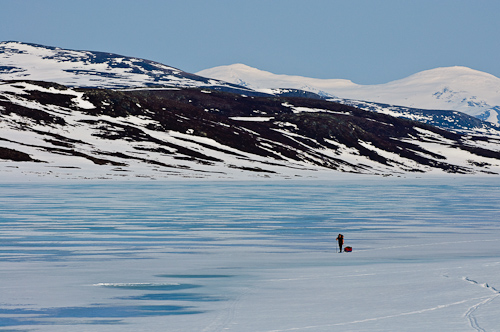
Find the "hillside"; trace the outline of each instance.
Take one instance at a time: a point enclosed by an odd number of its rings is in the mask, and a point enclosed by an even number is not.
[[[0,175],[5,178],[28,175],[39,177],[128,179],[135,178],[267,178],[326,177],[342,173],[402,176],[409,173],[500,174],[500,128],[456,111],[426,110],[334,97],[306,86],[257,90],[236,84],[192,74],[153,61],[101,52],[66,50],[61,48],[15,42],[0,42]],[[356,87],[351,81],[337,81],[337,87]]]
[[[13,81],[0,84],[0,146],[1,172],[5,174],[27,174],[68,178],[136,178],[205,177],[214,178],[315,176],[332,172],[387,175],[401,175],[409,173],[469,173],[498,174],[500,170],[500,138],[493,136],[462,135],[417,122],[400,119],[332,102],[307,98],[253,97],[230,93],[188,88],[140,89],[114,91],[107,89],[75,89],[52,83],[28,81]]]
[[[251,94],[255,92],[233,84],[188,73],[176,68],[152,61],[138,58],[103,52],[70,50],[48,46],[17,42],[0,42],[0,80],[26,80],[49,81],[71,87],[80,87],[114,89],[125,88],[152,87],[162,86],[207,88]]]

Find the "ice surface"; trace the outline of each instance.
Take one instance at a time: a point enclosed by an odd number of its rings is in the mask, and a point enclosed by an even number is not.
[[[211,181],[107,182],[4,183],[0,192],[0,330],[18,331],[293,331],[499,331],[500,249],[499,211],[500,183],[493,177],[430,177],[419,179],[387,179],[359,177],[325,181]],[[338,233],[344,234],[347,244],[354,248],[352,253],[337,253],[335,239]]]

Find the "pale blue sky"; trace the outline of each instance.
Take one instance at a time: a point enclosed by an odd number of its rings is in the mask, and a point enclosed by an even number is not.
[[[72,49],[102,51],[150,59],[191,72],[221,65],[241,63],[276,73],[322,78],[345,78],[360,84],[377,84],[399,79],[420,71],[438,67],[460,65],[487,72],[500,78],[500,0],[237,0],[44,0],[0,0],[0,41],[14,40]]]

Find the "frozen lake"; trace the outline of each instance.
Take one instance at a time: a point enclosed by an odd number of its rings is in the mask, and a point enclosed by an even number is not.
[[[500,331],[500,179],[496,177],[449,177],[440,178],[398,179],[364,177],[327,181],[212,182],[208,181],[152,182],[9,183],[0,185],[0,331],[233,331],[237,332],[330,331]],[[346,243],[354,248],[352,253],[338,253],[335,239],[338,233],[344,234]]]

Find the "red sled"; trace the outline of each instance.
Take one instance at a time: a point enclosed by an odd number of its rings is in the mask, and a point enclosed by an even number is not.
[[[352,252],[352,247],[348,246],[344,248],[344,251],[347,252]]]

